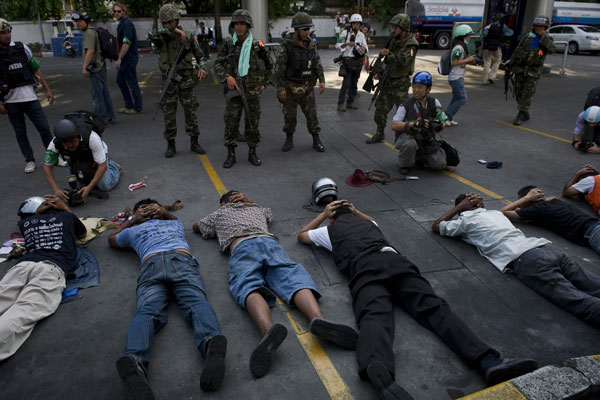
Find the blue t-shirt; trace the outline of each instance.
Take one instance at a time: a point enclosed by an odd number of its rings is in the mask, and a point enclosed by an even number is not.
[[[74,214],[66,212],[60,212],[55,214],[46,214],[34,215],[19,221],[19,228],[24,238],[27,251],[26,255],[22,257],[20,261],[27,261],[38,262],[47,260],[56,264],[67,274],[73,272],[77,266],[76,236],[82,235],[86,232],[86,228]]]
[[[127,16],[119,24],[117,28],[117,38],[120,50],[122,47],[124,38],[127,38],[130,45],[129,49],[122,59],[121,63],[134,63],[134,64],[138,62],[138,42],[135,27],[131,21]]]
[[[136,251],[142,262],[149,254],[164,252],[179,249],[184,249],[191,252],[185,237],[183,224],[178,220],[168,220],[152,219],[141,224],[130,227],[118,233],[116,237],[117,244],[121,247],[131,247]]]

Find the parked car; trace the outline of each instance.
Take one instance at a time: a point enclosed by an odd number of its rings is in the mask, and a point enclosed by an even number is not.
[[[600,53],[600,29],[594,26],[580,25],[559,25],[550,28],[547,33],[556,41],[561,41],[568,42],[568,50],[569,54],[576,54],[580,51],[589,51],[594,54]]]

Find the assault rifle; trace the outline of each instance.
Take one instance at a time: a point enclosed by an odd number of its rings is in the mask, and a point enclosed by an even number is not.
[[[252,124],[250,116],[250,112],[247,100],[247,93],[244,82],[242,80],[239,74],[238,63],[234,52],[230,52],[228,55],[229,61],[234,73],[233,77],[239,90],[228,90],[227,86],[225,87],[226,93],[226,98],[229,99],[234,98],[240,96],[245,115],[245,121],[248,125],[248,128],[252,128]]]
[[[380,52],[377,58],[370,66],[370,70],[368,78],[363,86],[363,90],[367,91],[369,93],[375,89],[371,102],[368,108],[369,111],[376,100],[382,87],[387,79],[387,70],[383,62],[383,56]],[[384,48],[388,49],[394,36],[391,36],[388,41]],[[379,78],[379,83],[374,85],[374,78],[376,74]]]
[[[510,60],[505,63],[504,84],[504,88],[505,100],[508,100],[508,92],[511,91],[514,98],[514,96],[516,92],[516,84],[515,75],[511,68],[509,64]]]
[[[170,86],[173,81],[178,82],[181,80],[181,76],[174,76],[178,69],[178,66],[180,63],[190,50],[189,46],[184,42],[180,48],[175,61],[172,65],[164,82],[159,100],[156,104],[156,109],[153,116],[152,120],[154,120],[159,109],[161,109],[164,105],[166,94]]]

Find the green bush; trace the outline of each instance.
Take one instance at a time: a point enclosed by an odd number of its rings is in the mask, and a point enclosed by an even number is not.
[[[40,52],[42,48],[42,46],[40,43],[36,42],[32,43],[28,43],[27,46],[30,48],[32,52]]]

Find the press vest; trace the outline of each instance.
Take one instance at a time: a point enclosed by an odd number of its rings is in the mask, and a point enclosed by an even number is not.
[[[504,37],[503,24],[492,24],[489,29],[487,34],[484,40],[484,48],[488,50],[495,51],[497,50]]]
[[[431,118],[435,118],[437,113],[437,109],[435,103],[435,98],[428,96],[426,98],[426,108],[419,107],[421,114],[415,109],[415,105],[417,101],[414,97],[412,97],[405,101],[403,105],[406,111],[404,121],[412,121],[421,118],[426,119]]]
[[[35,83],[33,71],[31,69],[24,46],[22,42],[15,42],[14,46],[8,46],[0,49],[0,84],[6,89],[12,89],[23,86],[30,85]]]
[[[72,173],[76,175],[78,181],[84,184],[88,184],[93,178],[97,169],[97,165],[93,157],[93,154],[89,146],[90,131],[85,133],[80,136],[80,143],[77,149],[72,152],[67,150],[62,144],[55,141],[55,145],[58,151],[68,163],[71,169]]]
[[[592,206],[594,211],[598,214],[600,209],[600,175],[596,175],[595,177],[594,175],[594,186],[593,191],[585,195],[586,201]]]
[[[310,46],[311,42],[305,43],[309,47],[302,46],[291,41],[284,41],[287,48],[287,54],[286,79],[298,82],[303,82],[317,79],[317,74],[313,71],[316,66],[315,61],[315,46]]]

